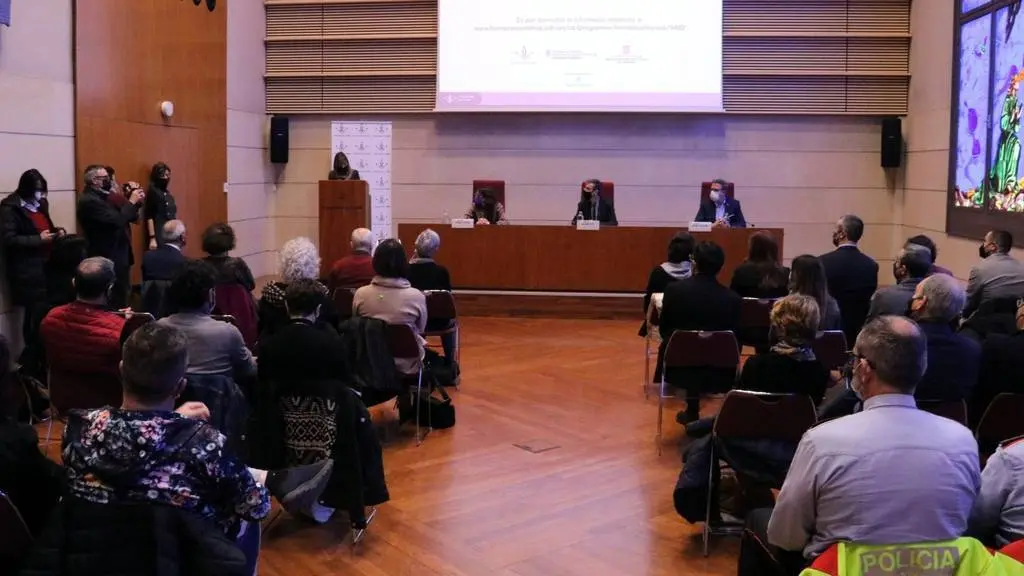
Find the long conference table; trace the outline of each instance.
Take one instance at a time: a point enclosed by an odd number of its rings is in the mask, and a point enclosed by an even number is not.
[[[595,231],[583,231],[571,226],[495,225],[456,230],[449,225],[400,223],[398,227],[399,239],[411,250],[419,233],[428,228],[435,230],[441,238],[441,247],[434,259],[448,268],[455,289],[519,291],[643,293],[650,271],[666,259],[668,244],[674,234],[686,228],[644,227],[604,227]],[[778,228],[735,228],[693,233],[696,241],[711,240],[723,247],[727,262],[719,275],[721,282],[729,283],[734,269],[746,258],[749,236],[763,229],[771,232],[778,242],[782,254],[783,230]]]

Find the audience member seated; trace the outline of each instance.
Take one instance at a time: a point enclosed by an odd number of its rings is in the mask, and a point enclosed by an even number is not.
[[[372,232],[365,228],[357,228],[352,232],[350,242],[351,254],[343,257],[334,263],[328,277],[328,287],[332,292],[337,289],[356,289],[369,284],[374,275],[372,264],[373,238]]]
[[[656,382],[661,378],[662,358],[671,334],[677,330],[723,331],[728,330],[736,331],[739,327],[741,298],[718,281],[717,275],[725,263],[724,251],[714,242],[699,242],[693,250],[693,276],[668,284],[664,293],[659,330],[663,340],[659,353],[655,377]],[[671,372],[665,375],[668,383],[686,389],[687,407],[677,415],[677,421],[683,424],[699,419],[699,393],[727,390],[734,384],[735,374],[726,374],[718,369],[693,368]]]
[[[907,243],[897,256],[893,264],[893,275],[897,285],[880,288],[872,296],[868,315],[868,319],[884,315],[907,315],[911,300],[919,283],[931,272],[931,257],[927,249],[919,245]]]
[[[465,218],[474,220],[476,225],[507,224],[504,207],[500,201],[498,203],[494,190],[487,188],[482,188],[475,191],[473,197],[473,204],[465,213]]]
[[[761,231],[752,235],[749,240],[748,256],[746,260],[737,267],[733,274],[730,288],[740,296],[747,298],[778,298],[784,296],[788,293],[789,270],[779,264],[778,245],[773,235],[766,231]]]
[[[285,297],[291,322],[262,343],[259,364],[262,428],[266,434],[263,442],[274,464],[295,466],[332,459],[337,463],[332,474],[337,480],[320,499],[331,507],[315,504],[302,512],[320,523],[327,522],[337,507],[347,510],[353,523],[364,518],[364,507],[376,505],[388,500],[380,447],[368,412],[356,393],[349,388],[352,378],[346,363],[346,351],[341,337],[329,328],[315,326],[319,311],[319,288],[314,280],[298,280],[288,285]]]
[[[82,261],[78,268],[74,281],[77,298],[74,302],[53,308],[43,320],[40,331],[51,370],[60,372],[69,379],[74,379],[83,383],[100,380],[116,380],[120,374],[118,366],[121,359],[120,337],[126,321],[125,317],[110,309],[108,303],[116,278],[113,262],[103,257],[91,257]]]
[[[770,317],[772,340],[770,352],[757,354],[747,359],[742,370],[739,383],[741,389],[767,392],[804,394],[810,396],[816,405],[821,402],[829,382],[829,373],[816,358],[811,346],[815,339],[820,321],[818,306],[812,296],[790,295],[776,301],[772,308]]]
[[[930,237],[923,235],[917,235],[909,238],[907,241],[908,244],[914,244],[922,246],[928,249],[930,253],[930,259],[932,263],[930,274],[938,273],[953,276],[952,272],[946,268],[936,264],[937,256],[937,247]]]
[[[860,251],[857,245],[864,233],[864,222],[856,215],[845,215],[838,221],[831,239],[837,249],[820,257],[826,272],[828,292],[837,300],[842,318],[842,328],[848,342],[854,342],[867,317],[871,299],[877,288],[878,280],[878,264],[871,258]]]
[[[189,347],[185,333],[159,321],[141,327],[126,341],[121,369],[124,401],[121,407],[71,412],[61,449],[68,476],[68,493],[75,499],[102,505],[114,505],[139,502],[180,508],[197,514],[221,527],[230,537],[239,536],[239,544],[254,569],[259,547],[259,525],[244,527],[243,522],[261,522],[270,512],[270,494],[276,495],[288,511],[308,507],[323,489],[332,469],[333,461],[285,471],[248,470],[227,448],[225,436],[203,421],[210,414],[202,403],[187,403],[174,412],[175,399],[184,391]]]
[[[1024,393],[1024,388],[1021,384],[1024,380],[1024,301],[1015,312],[1016,332],[1009,335],[998,334],[989,336],[982,345],[978,383],[969,406],[969,417],[973,429],[977,425],[991,401],[1000,393]]]
[[[427,320],[426,301],[423,292],[412,287],[408,279],[410,266],[406,258],[403,246],[397,239],[387,239],[377,246],[373,256],[373,264],[376,275],[370,284],[357,290],[353,300],[353,315],[379,319],[389,324],[404,324],[409,326],[417,336],[421,345],[421,358],[424,341],[420,335],[425,331]],[[407,374],[415,374],[421,366],[420,359],[396,359],[396,367],[398,371]]]
[[[415,244],[415,254],[410,262],[408,279],[412,287],[422,291],[437,290],[450,292],[452,288],[449,272],[445,267],[434,260],[434,256],[440,247],[440,236],[430,228],[418,234]],[[441,337],[445,363],[450,364],[454,357],[455,343],[455,334],[446,334]],[[428,319],[427,326],[427,331],[438,331],[448,329],[454,320],[444,319]]]
[[[987,233],[983,242],[979,248],[979,256],[983,259],[978,265],[971,269],[967,286],[967,302],[963,313],[964,319],[970,319],[977,312],[985,314],[987,305],[1005,299],[1014,299],[1024,297],[1024,265],[1009,254],[1013,244],[1013,237],[1008,231],[994,230]]]
[[[842,330],[842,321],[838,304],[828,291],[825,269],[820,258],[807,254],[796,257],[792,262],[791,267],[789,289],[789,294],[798,294],[812,297],[818,305],[820,321],[818,331]]]
[[[4,492],[18,510],[33,537],[38,537],[50,512],[63,494],[66,482],[63,469],[45,456],[39,448],[38,437],[33,427],[8,418],[0,410],[0,491]],[[11,364],[10,350],[7,339],[0,335],[0,382],[9,375]]]
[[[284,294],[289,283],[300,279],[315,280],[321,289],[321,312],[317,324],[337,327],[339,317],[328,288],[318,280],[321,260],[315,245],[307,237],[298,237],[286,242],[280,252],[280,273],[283,280],[269,283],[263,287],[258,307],[259,315],[259,332],[261,339],[265,336],[272,334],[282,327],[291,323],[284,302]]]
[[[652,294],[663,293],[670,283],[690,276],[692,272],[692,264],[690,260],[694,246],[694,238],[687,232],[678,232],[669,242],[666,261],[655,267],[651,272],[649,276],[643,300],[643,314],[647,317]],[[645,319],[639,332],[640,336],[647,336],[647,323]]]
[[[249,292],[255,290],[255,282],[252,272],[243,259],[229,256],[230,251],[235,249],[236,241],[234,230],[230,225],[223,223],[216,223],[209,226],[204,232],[202,238],[202,249],[208,255],[203,259],[216,270],[218,285],[240,284]]]
[[[969,534],[988,544],[1002,547],[1024,538],[1024,473],[1024,440],[1015,439],[998,448],[988,460],[981,474],[981,486],[970,517]]]
[[[977,386],[981,354],[981,345],[972,339],[953,331],[967,298],[959,282],[949,275],[937,274],[924,279],[917,287],[910,305],[910,317],[916,321],[927,340],[927,368],[915,391],[915,397],[920,400],[938,400],[945,401],[968,400]]]
[[[926,337],[910,319],[884,315],[867,323],[855,343],[852,387],[865,404],[862,412],[818,425],[804,434],[774,508],[750,512],[740,553],[739,575],[794,574],[835,542],[903,544],[954,539],[964,534],[980,481],[978,447],[970,431],[958,423],[916,408],[913,393],[928,364]]]
[[[143,282],[154,280],[170,281],[181,268],[186,260],[183,251],[186,241],[186,231],[184,223],[179,220],[170,220],[163,224],[159,231],[162,241],[157,248],[148,251],[144,254],[142,262],[142,274]]]
[[[168,288],[168,304],[173,313],[158,322],[181,330],[188,338],[188,385],[185,398],[205,402],[213,415],[212,424],[233,440],[244,431],[246,402],[238,386],[246,388],[257,372],[256,360],[246,346],[241,332],[232,324],[214,319],[210,314],[215,306],[216,273],[210,265],[202,261],[187,261]]]

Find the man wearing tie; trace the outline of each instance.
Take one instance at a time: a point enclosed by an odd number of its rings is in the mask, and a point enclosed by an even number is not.
[[[708,201],[702,201],[698,212],[694,219],[695,222],[711,222],[715,228],[731,227],[744,228],[746,224],[739,201],[728,197],[723,189],[726,183],[723,179],[716,179],[712,182]]]

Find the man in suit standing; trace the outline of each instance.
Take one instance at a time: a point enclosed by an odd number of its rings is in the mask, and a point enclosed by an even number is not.
[[[845,215],[837,222],[832,239],[835,250],[820,257],[825,268],[828,291],[838,303],[841,314],[843,331],[848,342],[854,342],[864,323],[869,311],[872,297],[877,288],[878,278],[878,263],[858,249],[858,242],[862,237],[864,229],[864,222],[855,215]]]
[[[893,265],[893,274],[897,285],[879,288],[872,297],[868,314],[868,320],[883,315],[894,315],[898,316],[907,315],[916,289],[923,279],[931,273],[932,264],[930,251],[923,246],[907,243],[901,251]]]
[[[660,324],[659,328],[663,341],[659,351],[658,368],[662,367],[662,358],[669,339],[675,330],[723,331],[728,330],[736,331],[739,327],[741,298],[715,278],[725,263],[725,254],[721,247],[712,242],[700,242],[693,250],[694,272],[692,276],[669,284],[664,293]],[[729,369],[728,374],[717,369],[692,368],[682,373],[672,372],[666,375],[666,381],[686,388],[687,408],[677,416],[677,421],[683,424],[697,420],[699,416],[699,393],[703,390],[728,390],[735,381],[735,373]]]
[[[132,222],[137,221],[145,195],[141,187],[135,186],[127,193],[128,201],[119,208],[107,200],[113,188],[113,182],[105,167],[94,165],[87,168],[84,178],[85,187],[77,202],[76,215],[87,244],[87,256],[92,257],[105,257],[114,263],[116,279],[110,302],[112,306],[119,308],[126,307],[130,282],[131,248],[131,239],[126,227]]]
[[[747,226],[739,201],[728,197],[724,189],[726,182],[721,179],[717,179],[712,182],[708,201],[702,201],[698,212],[694,219],[695,222],[711,222],[715,228],[733,227],[742,228]]]
[[[170,281],[181,268],[186,260],[183,251],[186,241],[186,229],[184,223],[179,220],[171,220],[163,224],[160,231],[162,243],[156,249],[147,251],[143,257],[142,266],[142,274],[143,282],[158,280]]]
[[[979,248],[979,255],[983,260],[970,271],[967,289],[967,302],[963,315],[965,319],[997,300],[1024,298],[1024,266],[1009,254],[1013,243],[1012,235],[1008,231],[994,230],[987,233],[982,244]]]

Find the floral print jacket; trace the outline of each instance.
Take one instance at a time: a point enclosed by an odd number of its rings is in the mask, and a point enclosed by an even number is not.
[[[258,484],[245,466],[225,448],[226,437],[206,423],[166,411],[127,411],[108,407],[94,410],[70,412],[62,447],[63,460],[68,472],[70,494],[99,504],[144,501],[174,506],[193,511],[216,522],[227,531],[236,529],[241,520],[258,521],[266,517],[270,510],[269,495],[265,487]]]

